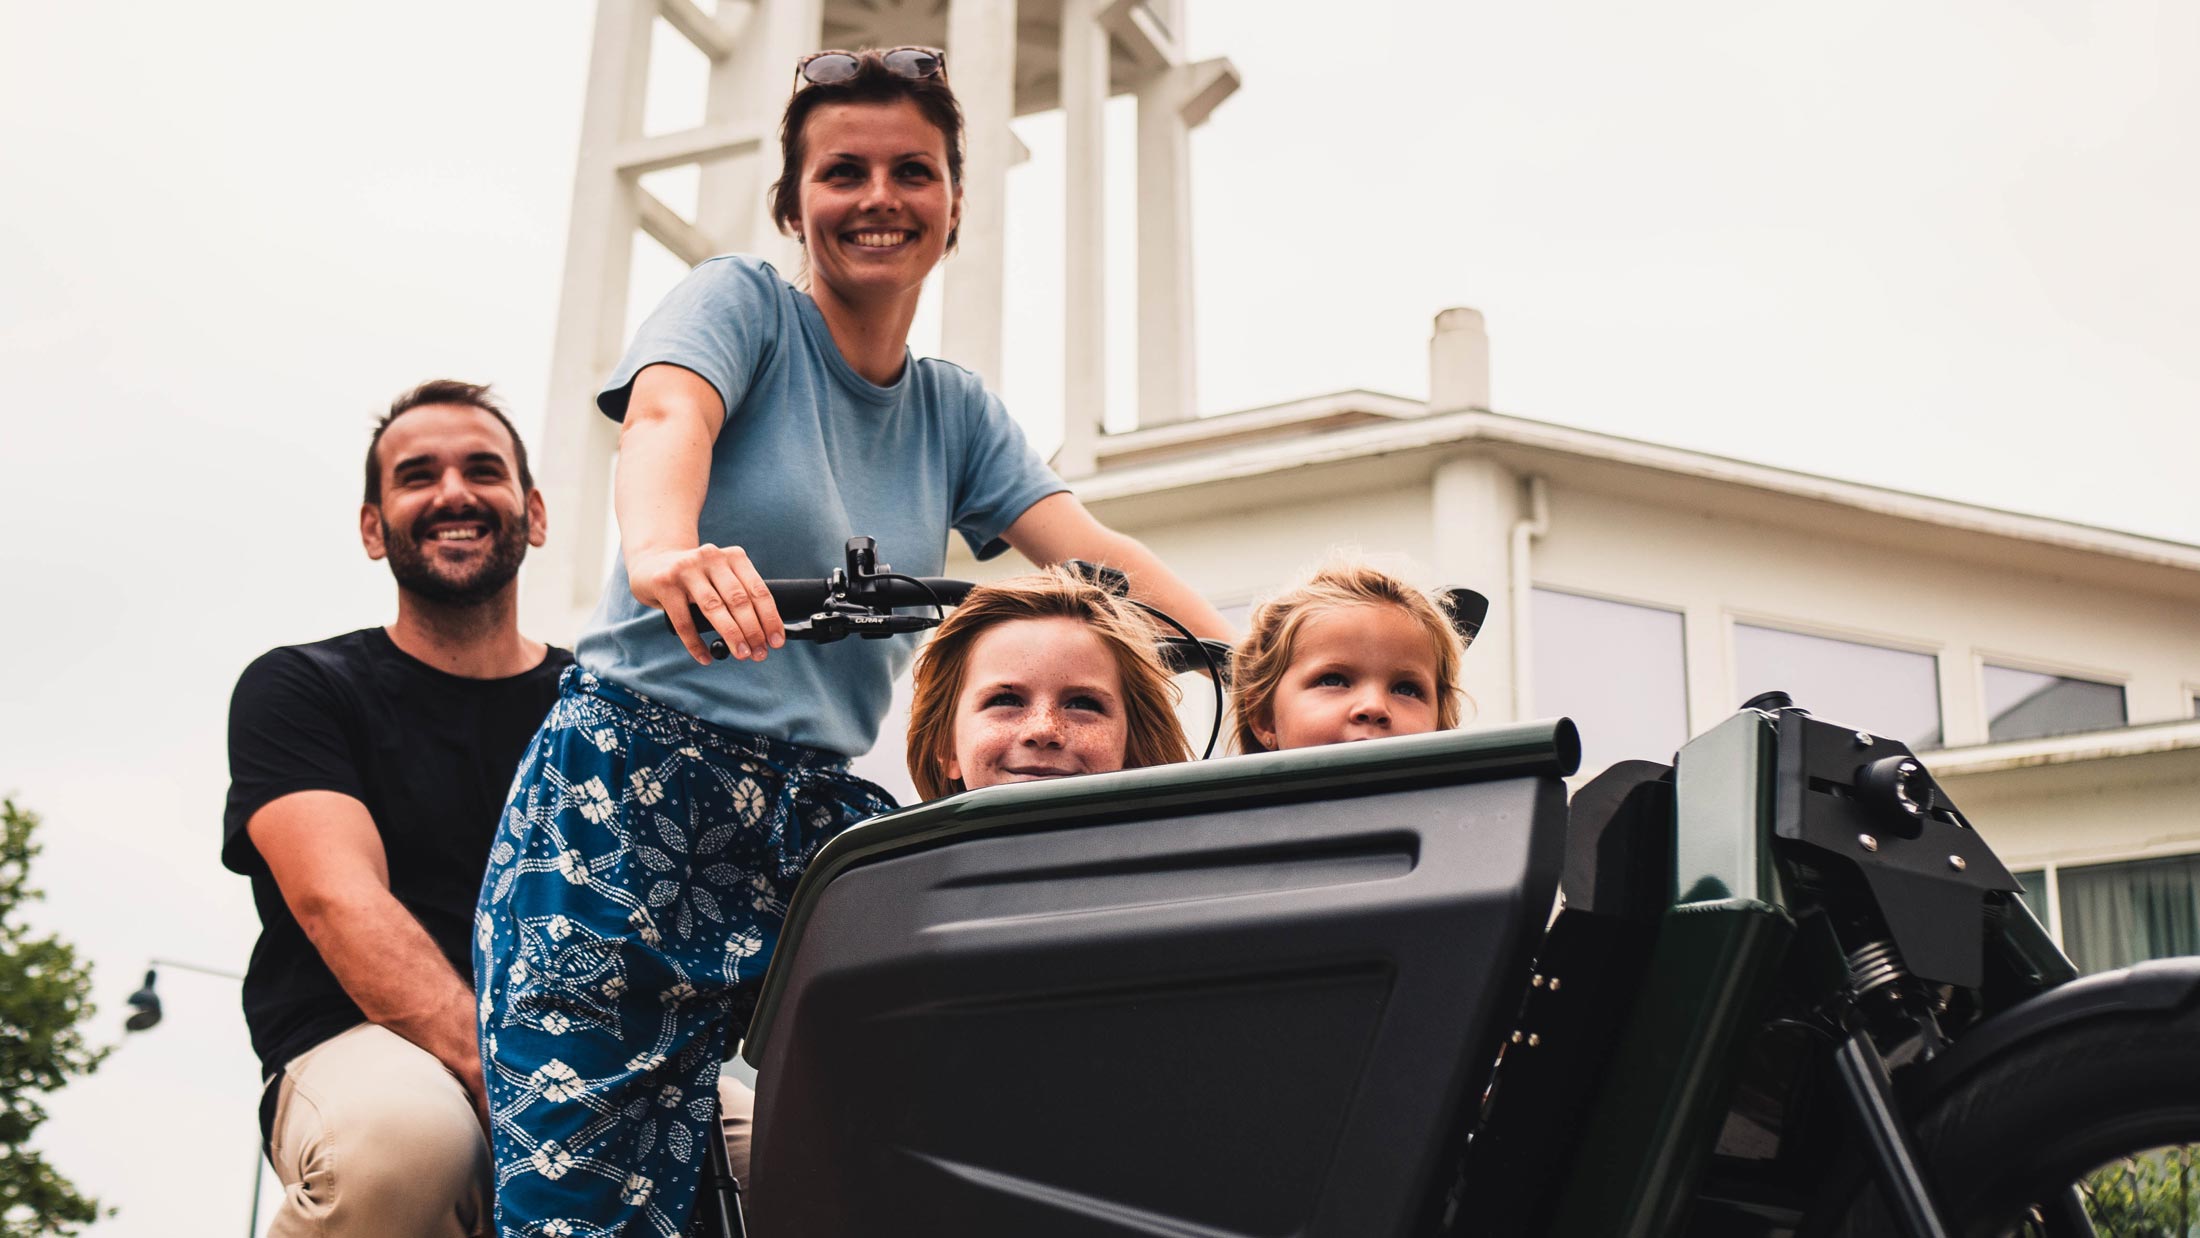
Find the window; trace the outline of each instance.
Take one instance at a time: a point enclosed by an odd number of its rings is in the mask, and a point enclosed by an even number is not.
[[[1898,740],[1919,751],[1943,746],[1936,657],[1932,655],[1737,623],[1735,633],[1738,698],[1734,704],[1771,690],[1783,691],[1819,719]]]
[[[2120,727],[2127,723],[2125,695],[2121,686],[1988,664],[1981,671],[1991,742],[2044,737]]]
[[[2062,935],[2065,951],[2084,973],[2104,971],[2153,958],[2200,953],[2200,854],[2058,869]]]
[[[1538,717],[1567,716],[1579,725],[1583,746],[1582,772],[1593,775],[1622,758],[1667,761],[1688,737],[1682,616],[1675,612],[1537,588],[1532,597],[1533,651],[1531,712]]]
[[[2046,877],[2045,870],[2024,870],[2012,874],[2022,887],[2020,897],[2038,920],[2044,925],[2049,921]]]

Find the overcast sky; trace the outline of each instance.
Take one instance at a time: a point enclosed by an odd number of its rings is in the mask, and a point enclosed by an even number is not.
[[[1488,314],[1499,410],[1944,497],[2199,542],[2200,350],[2200,5],[2037,0],[1819,6],[1189,0],[1194,52],[1233,57],[1245,82],[1194,141],[1201,409],[1226,411],[1357,386],[1421,397],[1431,316],[1462,303]],[[216,863],[228,688],[258,651],[387,620],[389,578],[358,552],[354,527],[362,436],[378,404],[428,375],[496,381],[528,430],[539,427],[592,14],[579,0],[37,4],[0,5],[0,362],[17,396],[0,448],[0,646],[11,658],[0,698],[0,786],[47,816],[43,922],[63,930],[96,958],[103,1039],[149,955],[241,968],[255,928],[245,886]],[[125,1208],[108,1235],[231,1235],[244,1225],[252,1166],[254,1069],[229,983],[173,972],[162,980],[170,1018],[57,1101],[41,1142],[80,1184]],[[1035,157],[1011,175],[1012,312],[1004,395],[1043,446],[1059,438],[1059,126],[1038,117],[1019,126]],[[1121,415],[1134,301],[1126,279],[1113,289]],[[678,271],[645,261],[635,282],[650,297]]]

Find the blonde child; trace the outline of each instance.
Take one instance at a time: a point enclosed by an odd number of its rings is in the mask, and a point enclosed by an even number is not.
[[[1464,647],[1443,605],[1421,590],[1362,563],[1325,567],[1302,584],[1254,609],[1248,634],[1233,656],[1234,730],[1239,752],[1274,751],[1456,728],[1461,720],[1459,669]]]
[[[1176,691],[1157,655],[1157,631],[1130,604],[1060,568],[979,586],[940,625],[916,663],[906,761],[913,783],[925,800],[992,785],[1189,761],[1191,749],[1172,707]]]

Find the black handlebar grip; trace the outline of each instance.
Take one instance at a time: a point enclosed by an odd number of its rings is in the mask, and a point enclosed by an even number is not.
[[[829,591],[829,582],[821,578],[804,579],[768,579],[763,582],[772,596],[783,622],[802,618],[823,608]]]
[[[796,580],[765,580],[764,584],[771,594],[783,624],[796,621],[822,609],[829,592],[829,582],[821,578]],[[731,651],[723,638],[718,635],[701,609],[691,604],[689,608],[690,619],[698,635],[713,659],[724,660],[731,656]],[[666,626],[672,628],[669,613],[664,619]]]

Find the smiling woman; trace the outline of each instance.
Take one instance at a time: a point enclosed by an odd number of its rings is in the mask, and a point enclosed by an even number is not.
[[[954,245],[961,211],[957,163],[940,150],[940,131],[915,102],[906,99],[886,104],[845,103],[821,105],[809,116],[801,143],[800,185],[780,181],[775,207],[798,189],[796,209],[779,220],[805,248],[810,290],[827,322],[861,341],[849,362],[868,380],[885,386],[900,372],[905,341],[924,279]],[[900,208],[889,212],[879,208],[889,198]],[[865,313],[869,305],[889,311]]]
[[[678,1233],[693,1207],[714,1079],[728,1039],[742,1033],[793,886],[824,841],[893,801],[845,765],[874,744],[894,678],[914,653],[907,639],[790,647],[765,578],[824,577],[854,534],[874,537],[902,573],[941,575],[950,529],[984,559],[1010,548],[1043,565],[1077,557],[1123,569],[1134,591],[1207,636],[1227,636],[1222,620],[1140,544],[1098,525],[1030,448],[997,399],[968,370],[910,356],[906,341],[925,279],[953,247],[962,207],[962,120],[937,52],[901,49],[809,56],[784,118],[773,216],[805,249],[804,289],[754,259],[729,255],[700,264],[645,322],[597,402],[622,427],[615,494],[623,553],[576,648],[577,666],[519,770],[483,887],[476,934],[483,1061],[488,1064],[500,1232]],[[1056,744],[1043,769],[1108,768],[1139,751],[1134,674],[1115,683],[1019,684],[1050,725],[1088,729],[1107,708],[1124,708],[1132,739]],[[983,776],[1036,773],[1012,739],[995,745]],[[713,665],[690,607],[735,654]]]

